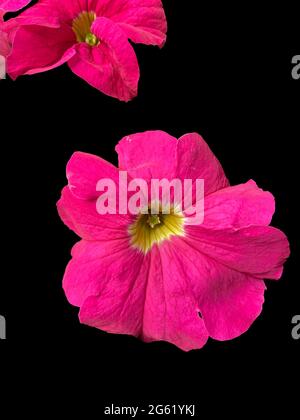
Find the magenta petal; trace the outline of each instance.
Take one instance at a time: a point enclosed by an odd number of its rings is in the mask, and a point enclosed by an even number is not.
[[[133,42],[147,44],[157,45],[162,47],[165,42],[166,38],[167,25],[166,18],[161,0],[145,0],[141,2],[140,0],[116,0],[112,1],[108,0],[103,0],[97,5],[99,14],[108,17],[119,25],[125,33]]]
[[[260,278],[276,279],[280,278],[282,271],[282,267],[289,255],[289,244],[285,235],[279,230],[275,228],[267,226],[254,226],[243,228],[238,230],[226,229],[220,230],[206,229],[202,227],[186,226],[186,242],[196,250],[233,269],[242,272],[248,273]]]
[[[263,281],[242,273],[231,270],[227,270],[220,266],[215,265],[210,272],[210,280],[207,284],[207,288],[201,297],[199,303],[204,321],[206,327],[211,337],[217,340],[229,340],[237,337],[247,331],[256,318],[260,315],[264,301],[264,292],[266,288]]]
[[[108,178],[114,181],[118,186],[119,176],[119,170],[113,165],[97,156],[80,152],[76,152],[72,156],[67,165],[67,175],[69,188],[73,195],[82,199],[96,199],[99,195],[96,190],[96,186],[99,180],[104,178]]]
[[[58,212],[63,222],[80,237],[87,240],[97,240],[104,241],[112,238],[112,234],[115,239],[126,239],[128,247],[129,245],[128,225],[133,222],[130,215],[109,214],[105,215],[98,214],[96,207],[96,200],[86,200],[80,199],[73,195],[68,187],[64,187],[61,197],[57,204]]]
[[[120,254],[110,261],[113,267],[108,267],[105,259],[104,264],[103,278],[101,280],[102,287],[97,296],[92,295],[85,300],[80,311],[80,320],[84,323],[109,332],[135,335],[141,337],[146,342],[161,340],[168,341],[186,351],[196,348],[201,348],[207,340],[208,335],[202,319],[198,315],[197,306],[188,284],[183,280],[182,273],[177,271],[180,265],[175,259],[171,265],[168,256],[165,252],[160,253],[156,247],[154,252],[143,258],[141,254],[124,253],[125,261]],[[108,280],[108,272],[111,276]]]
[[[161,131],[150,131],[127,136],[120,141],[116,147],[119,160],[119,168],[128,172],[132,178],[142,178],[149,181],[152,178],[156,178],[160,179],[164,178],[171,179],[175,177],[177,160],[176,159],[177,139]]]
[[[194,133],[183,135],[178,141],[177,155],[178,163],[177,176],[181,179],[204,179],[204,191],[206,195],[223,188],[227,187],[229,183],[219,162],[207,144],[199,134]]]
[[[30,3],[31,0],[0,0],[0,9],[1,9],[6,12],[13,12],[17,11],[21,9]]]
[[[114,239],[101,242],[94,242],[80,241],[73,247],[72,254],[72,259],[66,269],[63,281],[63,288],[70,303],[76,306],[81,306],[88,297],[101,294],[104,302],[107,299],[113,299],[113,294],[118,294],[125,293],[129,282],[133,281],[139,270],[142,263],[142,256],[129,248],[127,243],[123,240]]]
[[[18,29],[14,38],[13,49],[11,54],[8,59],[8,74],[14,79],[23,74],[32,74],[46,71],[59,66],[69,60],[75,53],[73,46],[74,42],[74,33],[67,25],[59,28],[54,28],[36,25],[32,26],[22,26]]]
[[[102,17],[96,19],[92,26],[92,31],[100,41],[99,47],[90,47],[86,44],[80,44],[77,46],[78,54],[69,61],[69,65],[72,71],[78,76],[82,78],[94,87],[106,94],[124,101],[128,101],[134,98],[137,94],[139,75],[140,77],[138,62],[134,51],[123,32],[118,25],[107,19]]]
[[[222,189],[210,195],[205,198],[205,207],[203,227],[214,229],[218,229],[234,227],[235,228],[246,227],[250,225],[269,225],[275,210],[275,201],[272,194],[264,191],[257,186],[255,182],[251,180],[247,183]]]
[[[145,301],[144,314],[143,333],[142,337],[144,341],[153,341],[162,340],[170,342],[174,344],[183,350],[187,351],[203,347],[208,339],[208,334],[203,321],[199,315],[199,307],[192,289],[186,275],[186,270],[190,270],[190,267],[184,267],[181,263],[181,256],[168,244],[164,244],[159,250],[155,247],[151,253],[151,262],[148,274],[147,291]]]
[[[244,333],[251,325],[261,312],[264,299],[264,294],[265,286],[264,281],[242,273],[232,270],[199,252],[192,247],[182,239],[176,239],[173,244],[174,245],[173,252],[177,254],[177,258],[181,265],[186,283],[190,285],[190,288],[197,302],[197,307],[201,315],[208,332],[209,336],[218,340],[230,340]]]
[[[0,24],[0,56],[5,57],[7,57],[10,51],[10,45],[9,41],[8,36],[6,33],[1,30],[1,21]]]
[[[200,135],[196,134],[189,134],[180,138],[179,140],[162,131],[151,131],[127,136],[120,141],[116,148],[119,158],[119,167],[129,172],[132,177],[140,177],[149,181],[152,178],[163,179],[161,178],[171,179],[178,178],[182,180],[187,179],[194,181],[198,178],[204,179],[205,185],[205,195],[228,186],[228,181],[219,162]]]
[[[92,263],[88,262],[86,266],[91,268],[87,274],[79,277],[79,282],[86,281],[87,285],[98,282],[98,292],[97,296],[92,294],[86,298],[81,306],[79,317],[81,322],[88,325],[93,326],[108,332],[120,334],[129,334],[137,336],[141,335],[143,324],[143,312],[147,278],[144,273],[148,271],[149,260],[143,258],[142,254],[127,248],[123,248],[124,251],[113,249],[113,245],[109,251],[109,244],[107,247],[108,254],[103,256],[103,252],[98,250],[96,244]],[[82,289],[80,285],[79,292],[80,294]],[[73,275],[69,278],[73,281]],[[82,265],[78,264],[79,270]]]

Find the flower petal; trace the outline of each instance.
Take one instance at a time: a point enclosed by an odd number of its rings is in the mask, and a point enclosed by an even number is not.
[[[72,259],[69,263],[64,274],[63,287],[66,295],[70,303],[76,306],[81,306],[88,297],[101,294],[104,302],[106,298],[112,298],[114,293],[120,295],[122,290],[126,294],[126,287],[134,278],[142,263],[142,255],[130,249],[126,241],[114,239],[100,242],[79,241],[73,248],[72,253]],[[114,291],[114,284],[117,278],[120,283]],[[108,294],[109,287],[111,289]]]
[[[30,0],[1,0],[0,3],[0,9],[1,9],[6,12],[13,12],[17,11],[21,9],[27,5],[32,1]]]
[[[10,45],[9,41],[8,36],[6,33],[1,30],[1,26],[0,28],[0,56],[5,57],[7,57],[10,51]],[[0,24],[1,25],[1,21]]]
[[[122,30],[114,23],[108,19],[102,17],[96,19],[92,26],[92,31],[100,41],[99,47],[90,47],[86,44],[79,44],[77,47],[78,54],[69,61],[69,65],[72,71],[78,76],[82,78],[94,87],[106,94],[124,101],[128,101],[134,98],[137,94],[139,75],[139,68],[137,59],[133,49]]]
[[[186,226],[186,235],[185,239],[188,244],[195,249],[221,263],[237,271],[251,274],[258,278],[279,279],[282,273],[282,267],[289,255],[289,244],[287,239],[283,232],[275,228],[267,226],[255,226],[244,228],[237,230],[228,229],[218,230],[206,229],[200,226]]]
[[[157,247],[152,255],[148,254],[144,259],[142,264],[136,262],[132,263],[128,255],[127,271],[124,271],[124,265],[119,269],[104,286],[97,296],[91,296],[84,301],[80,311],[80,320],[84,323],[109,332],[135,335],[147,342],[161,340],[168,341],[187,351],[196,348],[201,348],[207,340],[208,335],[203,322],[197,314],[197,306],[192,297],[188,286],[178,272],[176,263],[170,265],[167,255],[158,255]],[[136,259],[137,255],[130,257]]]
[[[116,147],[119,159],[119,168],[128,172],[132,178],[141,178],[150,181],[152,178],[159,179],[165,178],[170,179],[174,178],[176,173],[176,161],[177,139],[162,131],[150,131],[127,136],[120,141]]]
[[[196,179],[204,179],[205,187],[205,195],[224,187],[228,186],[228,182],[220,164],[203,139],[197,134],[189,134],[180,138],[179,140],[162,131],[149,131],[128,136],[120,141],[116,148],[119,158],[119,167],[128,171],[133,178],[139,177],[145,179],[149,182],[151,178],[160,179],[164,178],[171,180],[178,177],[182,182],[185,179],[191,179],[194,183]]]
[[[147,291],[145,302],[143,321],[143,341],[152,341],[163,340],[173,343],[184,351],[188,351],[194,349],[198,349],[204,346],[208,338],[208,334],[203,321],[199,315],[199,306],[196,300],[186,275],[187,268],[180,263],[181,256],[173,252],[173,247],[166,243],[159,248],[155,247],[151,252],[151,260],[150,269],[148,273]]]
[[[177,166],[177,177],[183,180],[186,179],[191,179],[195,181],[197,179],[204,179],[204,193],[207,195],[220,189],[227,187],[229,183],[225,175],[220,163],[207,144],[199,134],[195,133],[183,135],[178,141],[177,156],[178,161]]]
[[[201,315],[208,332],[211,337],[217,340],[230,340],[244,333],[251,325],[261,312],[264,299],[265,286],[264,281],[249,275],[232,270],[193,249],[190,245],[181,240],[174,240],[172,251],[177,254],[177,258],[185,272],[185,277],[190,286],[193,291]]]
[[[119,178],[119,170],[114,165],[97,156],[91,154],[79,152],[75,152],[70,159],[67,165],[67,175],[69,188],[73,195],[78,198],[90,200],[95,199],[100,195],[96,192],[96,187],[99,180],[104,178],[108,178],[115,182],[118,186]]]
[[[57,204],[58,212],[63,222],[80,237],[87,240],[97,240],[104,241],[112,238],[112,234],[115,239],[126,239],[129,245],[128,225],[133,222],[132,216],[128,215],[112,214],[101,215],[97,212],[96,205],[96,200],[85,200],[77,198],[73,195],[68,187],[64,187],[61,197]]]
[[[21,75],[28,74],[33,74],[49,70],[59,66],[68,61],[76,53],[73,47],[74,41],[74,34],[72,30],[69,26],[65,25],[58,28],[54,28],[37,25],[20,26],[15,35],[13,45],[13,49],[11,54],[8,58],[8,74],[14,79]]]
[[[166,38],[167,25],[166,18],[161,0],[145,0],[141,2],[140,0],[103,0],[97,4],[97,11],[98,15],[106,16],[118,24],[126,34],[129,39],[136,43],[141,43],[149,45],[157,45],[161,47],[164,45]]]
[[[75,284],[79,294],[76,293],[76,303],[82,303],[79,316],[82,323],[92,326],[111,333],[124,334],[130,334],[135,336],[139,336],[142,330],[144,298],[146,287],[146,278],[145,273],[148,269],[149,261],[148,257],[144,260],[143,255],[127,247],[123,247],[123,251],[118,245],[105,244],[107,250],[103,252],[97,243],[89,244],[90,252],[90,256],[82,256],[86,259],[86,264],[83,266],[82,261],[74,262],[74,268],[70,274],[68,282],[74,284],[74,273],[75,275]],[[89,288],[86,299],[82,300],[82,283],[96,285],[98,286],[88,286]],[[76,264],[80,270],[80,275],[76,277]],[[88,271],[84,273],[82,268],[85,266]],[[94,293],[97,289],[99,294],[90,293],[92,289]],[[69,289],[68,297],[70,300],[71,296]],[[73,298],[74,300],[75,295],[73,290]],[[66,289],[66,280],[64,284]]]
[[[229,340],[237,337],[246,332],[259,315],[260,315],[264,301],[264,292],[266,288],[264,282],[251,276],[231,270],[225,271],[216,267],[215,275],[213,280],[215,280],[214,285],[208,287],[199,303],[204,321],[206,327],[211,337],[217,340]]]
[[[251,180],[246,183],[235,186],[222,189],[210,195],[205,198],[205,207],[203,227],[214,229],[230,228],[231,227],[236,228],[245,227],[251,225],[269,225],[275,210],[275,201],[272,194],[257,187],[256,183]]]

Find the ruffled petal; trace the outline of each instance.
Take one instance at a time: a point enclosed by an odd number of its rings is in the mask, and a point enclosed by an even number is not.
[[[246,227],[250,225],[269,225],[275,210],[275,201],[272,194],[259,188],[254,181],[250,180],[247,183],[222,189],[210,195],[205,198],[205,206],[203,227],[214,229],[235,228]]]
[[[197,302],[186,273],[187,269],[190,271],[190,267],[184,267],[181,263],[181,256],[173,252],[173,248],[167,242],[158,249],[156,246],[151,252],[151,262],[148,274],[147,287],[143,318],[143,333],[142,337],[144,341],[155,341],[162,340],[170,342],[185,351],[202,348],[205,344],[208,338],[208,333],[203,321],[199,315],[199,306]]]
[[[202,319],[210,337],[219,340],[229,340],[237,337],[247,331],[253,322],[261,312],[264,299],[265,286],[264,281],[243,273],[240,273],[227,267],[200,253],[185,242],[179,239],[173,242],[172,252],[184,271],[185,282],[189,283],[195,297],[198,309],[201,314]]]
[[[142,254],[127,248],[118,249],[118,245],[113,245],[110,251],[110,244],[106,245],[108,253],[103,254],[103,250],[96,244],[95,248],[92,252],[92,264],[88,257],[86,266],[89,272],[78,277],[79,282],[86,281],[87,284],[94,283],[98,284],[94,291],[98,290],[97,295],[91,294],[82,303],[79,316],[82,323],[92,326],[111,333],[124,334],[130,334],[135,336],[139,336],[142,330],[143,316],[143,311],[147,279],[146,274],[148,270],[149,258],[144,259]],[[74,275],[70,272],[70,282],[74,283]],[[78,261],[78,267],[82,274],[82,264]],[[83,286],[79,285],[79,292],[80,294]],[[76,301],[79,303],[82,296]],[[88,246],[91,250],[93,245]]]
[[[170,266],[166,253],[159,254],[158,248],[153,253],[144,258],[142,263],[132,262],[129,256],[126,257],[127,261],[126,267],[122,265],[104,286],[97,296],[91,296],[84,301],[80,311],[80,320],[84,323],[109,332],[140,336],[145,342],[161,340],[170,342],[186,351],[196,348],[201,348],[207,340],[208,335],[203,322],[197,312],[197,307],[188,285],[177,271],[178,267],[175,260]],[[137,255],[133,254],[132,258],[137,259]]]
[[[165,178],[169,180],[177,178],[183,182],[186,179],[190,179],[194,184],[197,179],[204,179],[204,190],[205,194],[209,194],[217,190],[228,186],[228,181],[219,162],[200,135],[196,134],[192,134],[181,137],[179,140],[162,131],[149,131],[143,133],[127,136],[120,141],[116,148],[119,158],[119,167],[128,171],[133,178],[143,178],[149,182],[151,178],[160,179]]]
[[[119,170],[114,165],[97,156],[91,154],[79,152],[75,152],[70,159],[67,165],[67,170],[66,170],[69,188],[73,195],[79,198],[89,200],[96,199],[99,195],[96,190],[97,183],[101,179],[107,178],[113,181],[118,185],[119,179]]]
[[[30,0],[1,0],[0,3],[0,9],[1,9],[6,12],[13,12],[17,11],[21,9],[27,5],[32,1]]]
[[[70,26],[64,25],[59,28],[48,27],[37,25],[25,25],[19,27],[14,37],[12,52],[8,58],[8,74],[14,79],[21,75],[28,74],[33,74],[49,70],[59,66],[66,62],[75,55],[74,42],[74,34]]]
[[[208,145],[199,134],[195,133],[183,135],[178,141],[177,156],[177,177],[182,180],[186,179],[190,179],[194,181],[197,179],[204,179],[204,192],[206,196],[220,189],[227,187],[229,183],[227,179],[220,163],[211,150]]]
[[[161,0],[145,0],[141,2],[140,0],[103,0],[95,4],[93,0],[89,3],[91,8],[95,5],[98,16],[104,16],[109,18],[119,25],[129,39],[136,43],[141,43],[149,45],[157,45],[161,47],[163,46],[166,40],[167,25],[166,18]]]
[[[70,303],[80,307],[88,297],[101,295],[102,300],[114,293],[118,294],[125,291],[128,284],[132,280],[142,264],[142,259],[141,255],[131,250],[128,246],[127,242],[123,240],[112,239],[100,242],[79,241],[73,248],[72,253],[72,259],[69,263],[64,274],[63,287],[66,295]],[[113,289],[117,277],[121,283],[114,291]],[[107,293],[109,288],[111,288],[111,292]]]
[[[152,178],[159,179],[165,178],[170,179],[174,178],[176,173],[177,139],[162,131],[150,131],[127,136],[120,141],[116,147],[119,160],[119,168],[128,172],[132,178],[141,178],[149,182]]]
[[[289,255],[289,244],[287,239],[283,232],[278,229],[267,226],[252,226],[236,230],[228,229],[218,230],[206,229],[200,226],[186,226],[186,235],[185,239],[188,244],[195,249],[221,263],[237,271],[251,274],[258,278],[279,279],[282,273],[283,265]]]
[[[124,101],[128,101],[134,98],[137,94],[139,75],[140,76],[138,62],[135,53],[122,30],[114,23],[108,19],[104,18],[97,18],[92,25],[92,31],[100,41],[99,47],[90,47],[86,44],[79,44],[77,47],[78,54],[69,61],[69,66],[74,73],[102,92],[108,95]]]
[[[112,234],[115,239],[127,239],[129,245],[128,225],[133,221],[132,216],[126,215],[112,214],[100,215],[97,211],[96,204],[96,200],[83,200],[75,197],[70,191],[68,187],[64,187],[61,197],[57,204],[58,213],[64,223],[80,237],[87,240],[107,240],[112,238]]]
[[[3,32],[1,29],[1,21],[0,23],[0,56],[4,57],[3,58],[8,56],[10,51],[10,46],[9,39],[7,33]]]

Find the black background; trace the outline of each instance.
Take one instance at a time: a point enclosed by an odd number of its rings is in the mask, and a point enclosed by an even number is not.
[[[264,9],[261,5],[238,3],[232,6],[209,2],[164,0],[169,27],[167,43],[163,49],[138,45],[134,46],[141,67],[141,78],[138,97],[127,104],[105,96],[71,73],[67,66],[43,74],[0,82],[1,107],[2,197],[2,244],[4,263],[0,288],[8,286],[9,294],[1,293],[0,313],[7,318],[7,340],[1,342],[1,348],[14,355],[11,365],[12,391],[20,390],[24,409],[35,412],[35,399],[44,401],[49,411],[62,402],[70,412],[84,410],[88,416],[96,408],[96,419],[103,411],[103,406],[110,402],[196,402],[200,414],[203,407],[208,407],[211,415],[228,410],[232,414],[254,411],[261,405],[268,409],[283,407],[282,392],[287,389],[290,401],[285,410],[292,409],[296,390],[291,380],[299,367],[299,343],[291,338],[291,318],[300,312],[298,258],[296,247],[298,225],[299,117],[300,80],[292,80],[292,56],[300,54],[299,31],[296,10],[291,3],[283,9],[273,3]],[[236,339],[225,343],[210,340],[202,350],[185,353],[168,343],[145,344],[132,337],[111,335],[80,324],[77,318],[78,310],[70,305],[64,296],[61,283],[65,267],[70,258],[70,249],[78,238],[62,224],[56,212],[56,202],[65,183],[65,166],[74,150],[94,153],[116,164],[117,158],[114,147],[124,135],[151,129],[162,129],[177,137],[195,130],[202,135],[220,160],[231,183],[236,184],[253,179],[264,189],[272,192],[276,196],[277,209],[272,224],[286,232],[291,243],[292,255],[286,264],[283,278],[278,282],[269,281],[263,313],[246,334]]]

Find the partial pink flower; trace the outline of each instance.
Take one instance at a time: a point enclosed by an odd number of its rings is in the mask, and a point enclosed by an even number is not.
[[[59,66],[67,62],[72,71],[91,85],[106,94],[124,101],[129,101],[137,95],[139,76],[139,67],[136,55],[129,41],[162,47],[166,39],[167,24],[161,0],[86,0],[40,0],[37,4],[27,10],[15,19],[18,29],[14,36],[13,51],[8,60],[8,73],[14,79],[21,75],[43,72]]]
[[[111,333],[134,335],[147,342],[162,340],[172,343],[186,351],[203,347],[209,337],[219,340],[230,340],[243,334],[260,314],[263,306],[265,286],[264,279],[280,279],[283,265],[289,254],[289,245],[286,237],[280,230],[269,226],[275,207],[273,195],[257,187],[254,181],[231,187],[219,162],[199,134],[187,134],[178,140],[164,132],[156,131],[127,136],[118,144],[119,168],[93,155],[77,152],[71,158],[67,166],[68,185],[63,189],[61,198],[58,203],[58,211],[62,221],[82,239],[72,249],[72,258],[66,269],[63,281],[63,288],[70,303],[80,308],[79,317],[81,322]],[[96,185],[99,179],[110,178],[118,184],[120,170],[127,171],[130,178],[141,178],[149,182],[153,179],[205,179],[205,200],[204,222],[200,225],[188,225],[188,215],[158,215],[155,220],[150,213],[145,215],[99,215],[96,210]]]
[[[0,0],[0,56],[4,57],[8,57],[11,47],[8,33],[6,31],[6,26],[3,19],[4,15],[8,12],[13,12],[17,11],[21,9],[30,3],[31,0]]]

